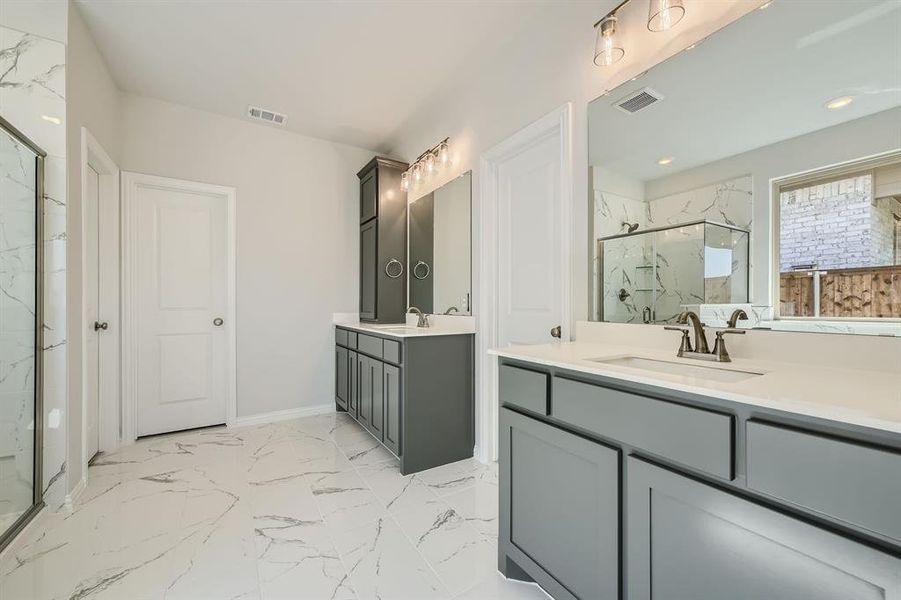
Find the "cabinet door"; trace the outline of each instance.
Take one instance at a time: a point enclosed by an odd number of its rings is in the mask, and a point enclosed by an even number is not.
[[[541,585],[554,599],[617,600],[619,596],[619,451],[588,440],[506,409],[501,409],[500,484],[500,550]]]
[[[336,384],[336,404],[346,411],[348,407],[349,378],[348,357],[348,349],[336,345],[335,352]]]
[[[360,235],[360,319],[375,319],[377,315],[377,282],[378,276],[377,219],[361,226]]]
[[[627,597],[631,600],[693,600],[703,598],[728,598],[732,600],[856,600],[898,599],[901,595],[901,560],[852,540],[635,458],[628,458]]]
[[[383,442],[395,455],[400,456],[400,421],[401,399],[400,368],[384,363],[383,370],[383,395],[384,407]]]
[[[381,361],[370,359],[369,364],[370,375],[369,380],[372,389],[369,395],[371,399],[369,420],[367,428],[380,442],[383,438],[384,403],[383,400],[383,370],[384,366]]]
[[[359,376],[358,380],[359,392],[358,421],[368,429],[371,415],[372,395],[372,385],[370,364],[373,360],[363,354],[358,354],[358,372]]]
[[[378,206],[378,181],[377,177],[378,169],[374,168],[360,179],[360,222],[363,223],[377,216]]]
[[[348,375],[348,412],[354,419],[358,418],[359,395],[359,387],[358,383],[359,375],[358,354],[352,351],[348,351],[347,363]]]

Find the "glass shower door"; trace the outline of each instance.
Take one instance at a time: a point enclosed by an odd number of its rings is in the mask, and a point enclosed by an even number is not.
[[[4,546],[33,515],[41,505],[40,459],[41,437],[40,390],[41,374],[40,340],[41,298],[40,280],[41,248],[37,242],[41,236],[40,200],[43,196],[43,152],[0,117],[0,418],[0,549]]]

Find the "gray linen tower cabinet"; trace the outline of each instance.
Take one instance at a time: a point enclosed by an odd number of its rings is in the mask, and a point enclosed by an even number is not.
[[[401,188],[401,175],[409,166],[405,163],[376,156],[357,174],[360,180],[360,298],[359,315],[360,321],[374,323],[397,323],[404,321],[406,309],[406,263],[407,195]]]

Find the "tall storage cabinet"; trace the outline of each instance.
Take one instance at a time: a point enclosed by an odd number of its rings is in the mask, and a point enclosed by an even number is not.
[[[404,321],[406,309],[406,269],[407,196],[400,186],[401,175],[409,166],[405,163],[375,156],[359,173],[360,188],[360,321],[379,323],[396,323]]]

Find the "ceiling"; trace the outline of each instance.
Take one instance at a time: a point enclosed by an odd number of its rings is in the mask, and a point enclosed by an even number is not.
[[[603,166],[640,181],[651,180],[901,105],[901,4],[895,0],[858,0],[854,2],[777,0],[764,10],[756,10],[694,47],[674,57],[593,102],[589,108],[590,164]],[[616,101],[646,86],[663,95],[663,100],[629,116],[613,106]],[[831,99],[847,95],[856,96],[853,104],[839,110],[827,110],[823,105]],[[656,162],[662,157],[673,157],[673,162],[663,167]]]
[[[215,2],[139,0],[75,0],[120,89],[241,119],[249,103],[288,114],[287,128],[299,133],[378,151],[405,119],[437,94],[443,81],[483,54],[488,53],[538,11],[552,9],[555,0],[509,0],[492,2],[473,0],[414,2],[398,0],[335,0]]]

